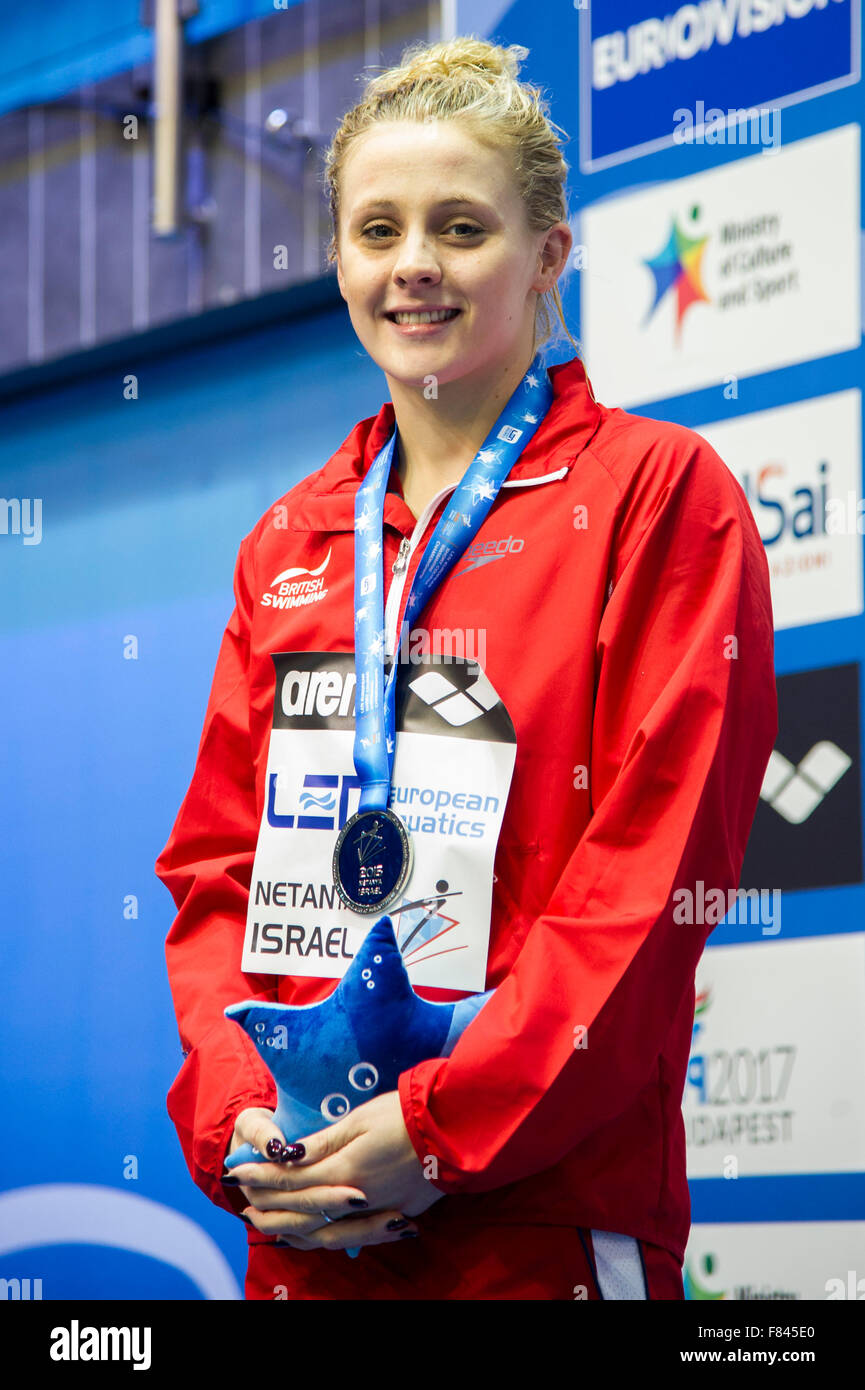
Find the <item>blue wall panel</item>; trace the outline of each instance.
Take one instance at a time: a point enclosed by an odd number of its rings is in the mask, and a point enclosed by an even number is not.
[[[2,1048],[21,1065],[3,1070],[2,1113],[15,1116],[15,1142],[3,1145],[0,1193],[41,1183],[88,1183],[133,1192],[190,1215],[223,1245],[242,1288],[246,1240],[236,1220],[216,1210],[190,1183],[164,1099],[182,1060],[164,963],[164,939],[174,915],[171,899],[152,872],[190,779],[221,634],[233,607],[232,574],[239,541],[274,501],[335,451],[358,419],[376,412],[387,393],[383,377],[358,348],[346,314],[336,309],[294,326],[267,329],[214,347],[124,368],[8,407],[0,415],[4,444],[0,489],[4,496],[43,499],[42,543],[26,546],[21,536],[0,535],[0,785],[0,854],[5,952]],[[89,1247],[76,1261],[36,1250],[8,1256],[0,1206],[0,1276],[43,1277],[43,1297],[104,1296],[120,1254]],[[127,1255],[122,1296],[178,1297],[181,1276],[168,1262]],[[123,376],[138,371],[139,400],[122,400]],[[138,660],[123,659],[124,637],[138,637]],[[138,1180],[122,1176],[127,1154],[138,1159]],[[138,897],[138,919],[124,919],[124,898]]]

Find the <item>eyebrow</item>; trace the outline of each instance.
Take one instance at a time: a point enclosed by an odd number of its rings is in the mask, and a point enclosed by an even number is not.
[[[483,199],[476,196],[470,196],[463,194],[459,194],[439,200],[432,206],[436,208],[463,205],[487,206]],[[388,199],[369,199],[356,209],[354,215],[360,217],[374,210],[398,210],[398,204]]]

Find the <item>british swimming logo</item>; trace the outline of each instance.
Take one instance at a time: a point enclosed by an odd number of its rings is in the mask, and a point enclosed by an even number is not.
[[[324,561],[316,568],[311,570],[301,567],[291,567],[278,574],[260,600],[261,605],[277,609],[290,609],[308,605],[319,601],[325,597],[328,591],[323,577],[331,558],[332,549],[329,549]]]

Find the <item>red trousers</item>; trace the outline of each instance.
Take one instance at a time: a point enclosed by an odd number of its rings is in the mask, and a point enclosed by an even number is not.
[[[330,1300],[601,1300],[603,1296],[595,1274],[595,1262],[590,1230],[575,1227],[431,1221],[427,1212],[417,1219],[420,1236],[382,1245],[364,1247],[354,1260],[344,1251],[297,1251],[268,1240],[251,1243],[245,1293],[247,1299]],[[683,1300],[682,1266],[671,1252],[642,1240],[640,1250],[649,1300]]]

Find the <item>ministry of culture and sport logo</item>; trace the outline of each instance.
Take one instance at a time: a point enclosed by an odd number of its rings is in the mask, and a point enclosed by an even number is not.
[[[666,244],[652,257],[642,262],[652,272],[655,282],[654,300],[646,316],[643,327],[650,321],[662,300],[669,294],[675,295],[676,311],[676,342],[680,344],[682,323],[687,310],[697,302],[711,302],[702,282],[702,260],[709,237],[692,237],[680,228],[677,219],[673,216]],[[700,214],[700,207],[696,205],[690,209],[690,219],[696,223]]]
[[[717,1301],[727,1299],[728,1295],[726,1290],[714,1292],[709,1290],[700,1280],[697,1276],[690,1261],[686,1260],[683,1279],[685,1299],[691,1301]],[[713,1254],[709,1253],[703,1256],[700,1262],[706,1275],[711,1276],[715,1273],[716,1265],[716,1259]]]
[[[767,1283],[756,1285],[744,1283],[725,1289],[714,1291],[707,1287],[705,1280],[715,1278],[719,1262],[715,1253],[705,1253],[698,1259],[686,1259],[683,1272],[684,1295],[687,1301],[720,1301],[724,1300],[745,1301],[794,1301],[801,1298],[801,1291],[777,1286]]]

